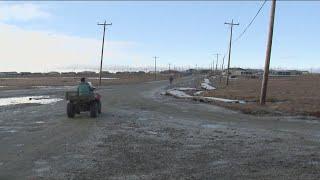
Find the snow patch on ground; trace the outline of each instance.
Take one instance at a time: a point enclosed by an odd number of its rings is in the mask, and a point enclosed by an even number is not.
[[[170,95],[177,98],[184,98],[196,100],[204,102],[209,102],[218,101],[226,103],[236,103],[245,104],[246,102],[241,100],[237,100],[221,98],[211,97],[205,97],[200,95],[205,91],[200,91],[195,88],[185,87],[177,87],[179,88],[175,88],[167,90],[165,93],[163,93],[161,94]],[[210,85],[210,80],[207,78],[205,78],[203,82],[201,84],[201,88],[207,90],[215,90],[216,88]],[[195,92],[191,92],[194,94],[190,95],[183,91],[197,91]]]
[[[206,90],[215,90],[216,88],[210,85],[210,81],[207,77],[206,79],[205,77],[204,82],[201,83],[201,88],[205,89]]]
[[[214,90],[217,88],[213,87],[207,83],[201,83],[201,88],[205,89],[206,90]]]
[[[193,94],[195,96],[199,96],[205,91],[198,91]]]
[[[179,88],[173,88],[176,90],[183,91],[196,90],[196,88],[185,87],[181,87]]]
[[[209,97],[200,97],[200,100],[203,100],[208,102],[217,101],[228,103],[238,103],[243,102],[243,101],[228,99],[223,98]]]
[[[50,96],[28,96],[24,97],[14,97],[4,98],[0,98],[0,106],[5,106],[21,104],[49,104],[57,102],[62,100],[64,99],[58,98],[50,98]]]
[[[184,92],[177,90],[173,89],[169,89],[171,90],[167,90],[166,94],[179,98],[191,98],[194,97],[187,94]]]
[[[224,128],[224,126],[223,125],[215,124],[202,124],[204,125],[200,125],[204,128],[211,128],[215,129],[220,128]]]

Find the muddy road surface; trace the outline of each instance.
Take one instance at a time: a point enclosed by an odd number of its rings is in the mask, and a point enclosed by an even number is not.
[[[52,103],[40,105],[36,103],[32,104],[0,106],[0,179],[131,179],[304,179],[320,179],[320,120],[302,117],[259,117],[246,115],[215,106],[161,96],[160,92],[168,84],[167,80],[160,82],[144,83],[133,85],[122,85],[102,87],[98,90],[103,96],[103,113],[96,119],[89,118],[88,113],[83,113],[72,119],[67,118],[65,110],[66,104],[64,100]],[[33,90],[0,91],[0,98],[7,97],[45,95],[55,98],[63,98],[65,89],[42,88]]]

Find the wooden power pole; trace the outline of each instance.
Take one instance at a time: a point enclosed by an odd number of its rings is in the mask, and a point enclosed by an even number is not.
[[[233,18],[231,23],[225,22],[226,25],[230,25],[230,36],[229,49],[228,60],[227,75],[227,79],[226,84],[228,87],[229,81],[229,72],[230,66],[231,50],[232,41],[233,27],[235,25],[239,25],[239,23],[235,24],[233,22]]]
[[[157,63],[157,58],[160,58],[155,56],[154,57],[154,75],[155,73],[154,77],[156,81],[157,77],[156,75],[157,73],[157,67],[156,69]]]
[[[100,64],[99,79],[99,86],[101,86],[102,69],[103,60],[104,46],[105,34],[106,26],[110,25],[111,27],[112,23],[108,24],[107,25],[106,21],[103,23],[98,23],[98,25],[102,25],[104,26],[103,35],[102,46],[101,59]]]
[[[211,71],[213,75],[214,73],[214,58],[212,61],[212,70]]]
[[[269,74],[269,70],[271,54],[272,46],[273,33],[274,25],[275,12],[276,4],[276,0],[272,0],[272,3],[270,15],[269,30],[267,46],[265,62],[265,65],[263,78],[261,91],[260,100],[260,104],[263,105],[265,104],[266,100],[267,87]]]
[[[221,84],[223,73],[224,67],[224,63],[225,55],[224,55],[222,60],[221,69],[220,79],[219,81]]]
[[[224,68],[224,64],[225,54],[222,60],[221,69],[223,73]]]
[[[221,54],[217,53],[215,54],[217,58],[216,63],[216,72],[217,74],[218,66],[218,56]]]

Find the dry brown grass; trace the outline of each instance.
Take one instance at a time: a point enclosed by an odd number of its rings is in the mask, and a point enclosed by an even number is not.
[[[11,89],[32,88],[35,86],[71,86],[76,85],[80,82],[80,77],[30,77],[26,78],[0,78],[0,90]],[[108,77],[111,78],[120,78],[118,79],[102,79],[102,85],[128,84],[135,83],[154,81],[154,75],[150,74],[143,74],[139,75],[137,74],[134,74],[130,75],[115,75]],[[157,75],[157,80],[165,80],[169,78],[168,75]],[[96,86],[98,85],[98,79],[89,79],[88,81],[92,82],[93,85]]]
[[[263,113],[275,113],[280,112],[288,114],[303,115],[310,115],[320,117],[320,75],[304,75],[306,76],[284,77],[271,77],[269,80],[267,95],[267,102],[266,106],[262,107],[258,104],[260,93],[261,83],[261,79],[240,78],[235,80],[231,80],[229,86],[225,87],[225,82],[220,83],[219,80],[214,80],[218,89],[207,93],[206,96],[210,96],[244,100],[248,101],[252,101],[252,103],[248,103],[244,105],[241,104],[223,105],[233,109],[238,109],[246,113],[260,114]]]

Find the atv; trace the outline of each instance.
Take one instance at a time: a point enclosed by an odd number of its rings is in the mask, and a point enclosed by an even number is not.
[[[90,112],[90,117],[95,118],[96,118],[98,114],[101,114],[101,100],[100,102],[101,97],[98,93],[94,93],[91,95],[87,95],[83,96],[82,94],[80,97],[77,91],[68,91],[67,93],[66,91],[65,97],[68,102],[67,105],[67,116],[70,118],[74,118],[75,116],[75,114],[80,114],[80,112]]]

